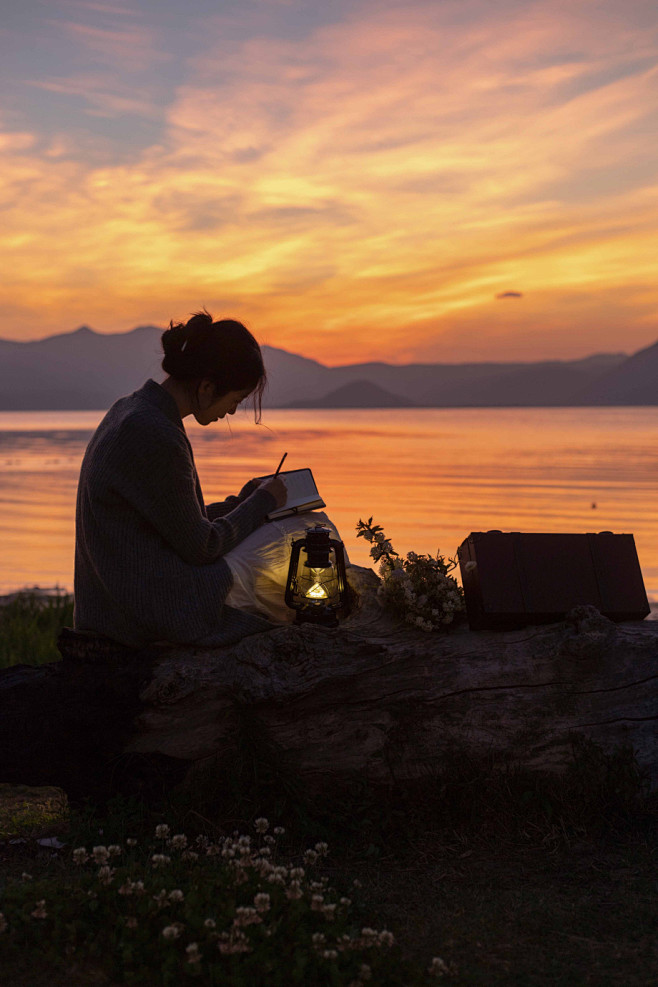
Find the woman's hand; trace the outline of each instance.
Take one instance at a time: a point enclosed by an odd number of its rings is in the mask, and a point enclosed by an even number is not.
[[[284,483],[280,477],[275,476],[261,483],[260,489],[265,490],[271,494],[275,498],[277,510],[285,505],[287,498],[287,489]]]
[[[259,488],[263,480],[254,478],[251,479],[243,486],[238,495],[238,499],[241,503],[244,500]]]

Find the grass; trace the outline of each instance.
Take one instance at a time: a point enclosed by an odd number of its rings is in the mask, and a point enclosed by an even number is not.
[[[175,886],[207,908],[237,893],[218,873],[206,876],[178,860],[170,872],[150,871],[148,861],[159,845],[153,836],[156,824],[166,821],[173,832],[220,842],[236,829],[254,834],[253,820],[261,814],[287,827],[276,848],[279,859],[299,863],[306,848],[323,839],[329,846],[329,855],[318,862],[315,877],[353,900],[339,927],[353,933],[364,926],[392,930],[398,945],[374,958],[372,984],[408,987],[436,981],[425,972],[433,955],[442,957],[448,967],[440,981],[465,987],[500,985],[578,987],[645,987],[658,981],[658,802],[629,747],[606,753],[591,743],[574,744],[571,769],[561,779],[518,771],[499,772],[492,764],[460,762],[389,793],[362,786],[349,792],[309,791],[281,773],[265,738],[253,738],[246,711],[244,751],[232,777],[223,781],[211,803],[167,799],[156,806],[117,796],[102,807],[85,801],[55,815],[49,793],[25,791],[7,805],[0,842],[0,911],[33,910],[40,899],[48,900],[52,915],[23,924],[19,948],[0,945],[3,979],[16,987],[60,987],[128,983],[156,986],[196,979],[199,984],[256,985],[274,955],[265,947],[247,981],[237,956],[233,970],[219,974],[182,962],[180,940],[164,944],[156,912],[145,920],[143,944],[126,959],[122,950],[129,946],[116,904],[116,883],[96,911],[80,914],[81,891],[92,890],[99,866],[75,867],[70,856],[74,847],[118,844],[125,848],[127,838],[138,839],[139,848],[109,864],[124,868],[113,880],[149,873],[159,888]],[[306,908],[286,927],[265,983],[333,984],[354,983],[356,966],[334,970],[319,963],[311,938],[319,920],[306,898]],[[69,612],[57,603],[42,624],[34,602],[21,601],[0,631],[0,653],[21,662],[46,653],[60,623],[70,623]],[[40,846],[38,836],[59,834],[63,849]],[[64,953],[74,933],[80,938],[75,952]],[[26,842],[10,842],[11,829]],[[197,919],[190,913],[189,924],[199,932]]]
[[[59,659],[60,655],[56,646],[56,638],[61,627],[73,624],[73,598],[63,592],[47,596],[28,592],[19,594],[0,606],[0,669],[21,663],[39,665]]]

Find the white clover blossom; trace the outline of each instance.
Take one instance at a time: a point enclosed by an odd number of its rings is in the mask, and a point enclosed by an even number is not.
[[[181,928],[176,924],[164,927],[161,934],[166,939],[172,940],[179,937],[181,933]]]
[[[441,957],[433,957],[427,972],[431,975],[439,977],[443,976],[449,972],[449,968],[445,962]]]
[[[175,889],[169,892],[168,897],[170,901],[179,902],[184,900],[184,894],[182,890],[179,889]]]
[[[262,834],[268,831],[269,826],[269,822],[265,817],[260,817],[254,821],[254,828],[257,833]]]
[[[176,834],[168,840],[168,845],[175,849],[185,849],[187,846],[187,836],[184,834]]]
[[[156,826],[155,833],[155,839],[167,839],[170,834],[170,827],[166,824],[160,824]]]
[[[73,860],[76,865],[83,865],[88,861],[89,857],[85,847],[79,847],[73,850],[72,855]]]
[[[109,852],[106,846],[100,845],[93,847],[92,851],[92,855],[96,863],[101,864],[105,864],[109,859]]]
[[[31,917],[39,919],[45,919],[48,914],[45,905],[46,904],[45,899],[35,902],[36,907],[31,913]]]
[[[21,877],[22,881],[32,881],[33,879],[32,875],[26,872],[22,872]]]
[[[171,861],[170,857],[164,854],[159,853],[151,855],[151,862],[153,867],[155,868],[166,865]]]
[[[286,892],[286,897],[290,900],[297,900],[303,898],[303,893],[300,882],[296,880],[292,880]]]
[[[270,910],[270,901],[271,903],[270,895],[266,893],[257,893],[254,898],[254,906],[258,912],[264,912]]]
[[[236,907],[236,915],[233,921],[233,925],[237,928],[254,924],[258,924],[262,922],[262,919],[255,908],[246,906]]]
[[[116,870],[108,865],[103,865],[98,869],[97,875],[100,883],[106,886],[112,883]]]
[[[195,942],[189,944],[186,948],[187,960],[188,963],[195,964],[199,963],[202,959],[202,956],[199,950],[198,944]]]
[[[127,838],[125,842],[127,846],[132,847],[136,846],[138,842],[137,839],[133,838]]]

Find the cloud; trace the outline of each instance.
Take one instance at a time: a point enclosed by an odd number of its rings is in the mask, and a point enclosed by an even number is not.
[[[523,292],[513,291],[504,291],[506,292],[497,293],[495,296],[496,299],[515,298],[523,298]]]
[[[3,154],[5,245],[0,262],[13,273],[5,297],[34,308],[17,332],[37,332],[45,313],[60,330],[62,317],[108,329],[183,315],[205,301],[211,311],[229,304],[272,342],[332,362],[371,358],[393,359],[468,346],[478,324],[493,349],[520,344],[522,321],[529,345],[552,347],[554,320],[588,326],[593,339],[597,322],[645,334],[658,300],[650,271],[658,217],[658,188],[648,163],[655,162],[656,71],[648,63],[658,55],[655,31],[611,18],[613,6],[540,2],[493,9],[471,0],[463,6],[431,3],[399,7],[350,5],[332,24],[307,27],[303,43],[265,33],[243,36],[222,17],[207,18],[205,48],[176,67],[182,76],[167,106],[156,105],[156,88],[135,88],[119,69],[125,25],[118,31],[75,34],[88,49],[108,56],[101,71],[33,81],[64,99],[85,99],[91,111],[120,119],[141,114],[163,122],[156,140],[129,161],[92,161],[52,152],[72,145],[65,133],[40,152],[39,134],[26,131]],[[499,285],[523,282],[524,292],[501,292],[496,297],[524,297],[524,306],[489,306]],[[591,349],[587,334],[564,333],[563,346]],[[127,42],[129,65],[140,45]]]

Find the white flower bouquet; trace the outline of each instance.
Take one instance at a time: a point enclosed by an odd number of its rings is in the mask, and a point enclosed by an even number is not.
[[[403,560],[395,550],[380,525],[374,525],[372,516],[367,522],[359,520],[357,526],[357,537],[362,537],[372,544],[370,555],[378,566],[381,583],[378,594],[383,605],[410,623],[425,631],[446,630],[464,610],[463,591],[454,578],[447,574],[458,565],[455,558],[447,559],[438,553],[434,556],[409,552]]]

